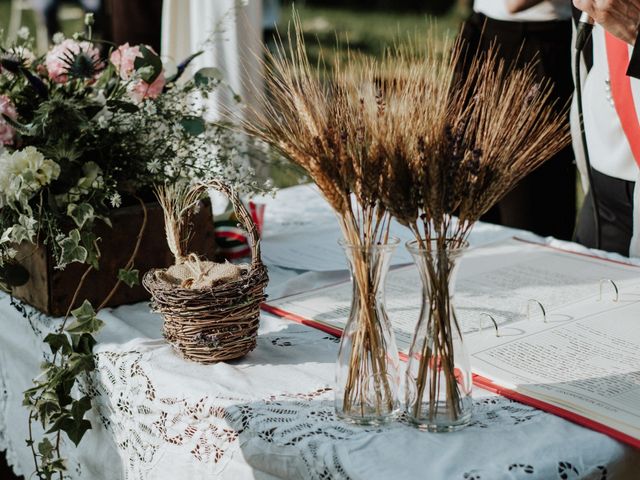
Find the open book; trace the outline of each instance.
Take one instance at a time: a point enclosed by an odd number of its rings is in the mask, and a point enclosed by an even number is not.
[[[478,385],[578,422],[640,447],[640,268],[633,266],[551,248],[514,239],[471,251],[465,256],[460,267],[454,301]],[[264,306],[266,311],[304,323],[337,335],[344,329],[350,308],[351,290],[348,284],[340,284],[275,300]],[[421,285],[416,268],[409,266],[390,271],[387,283],[387,306],[401,353],[408,352],[421,305]],[[498,323],[499,337],[491,322],[480,320],[489,315]]]

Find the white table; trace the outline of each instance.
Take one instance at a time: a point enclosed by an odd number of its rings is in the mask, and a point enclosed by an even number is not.
[[[348,426],[334,419],[331,389],[338,342],[320,331],[264,315],[257,349],[240,361],[204,366],[181,360],[161,338],[161,320],[141,304],[102,311],[100,316],[106,323],[96,348],[97,370],[86,388],[96,396],[96,408],[90,413],[93,427],[76,450],[67,440],[62,453],[68,458],[71,479],[196,479],[215,478],[242,479],[332,479],[511,479],[634,479],[640,471],[640,453],[610,438],[545,413],[478,390],[474,394],[476,407],[472,425],[463,431],[449,434],[427,434],[400,423],[378,430]],[[60,322],[27,309],[22,315],[4,294],[0,298],[0,450],[8,449],[8,460],[18,474],[29,475],[34,468],[24,440],[27,436],[27,415],[20,401],[46,352],[41,339]],[[267,205],[265,240],[281,232],[336,225],[331,213],[311,187],[297,187],[284,191]],[[275,296],[346,278],[346,272],[302,272],[271,267],[270,295]],[[472,237],[475,244],[512,235],[512,230],[480,224]]]

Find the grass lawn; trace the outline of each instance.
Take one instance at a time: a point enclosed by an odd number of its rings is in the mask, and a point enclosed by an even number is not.
[[[335,48],[345,51],[347,47],[374,56],[380,56],[388,46],[392,46],[399,40],[406,39],[409,35],[413,38],[426,38],[430,30],[435,27],[445,36],[451,37],[455,35],[466,13],[460,8],[456,8],[448,15],[440,17],[432,17],[417,13],[401,13],[382,11],[368,11],[331,8],[302,7],[297,9],[301,19],[309,54],[312,59],[316,59],[321,48],[325,56],[330,58]],[[292,9],[283,9],[279,26],[280,33],[285,36],[292,17]]]

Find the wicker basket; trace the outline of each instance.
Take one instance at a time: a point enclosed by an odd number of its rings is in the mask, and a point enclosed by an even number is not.
[[[189,289],[173,286],[157,277],[163,270],[151,270],[144,276],[143,283],[152,296],[152,309],[164,316],[164,336],[184,358],[205,364],[236,359],[248,354],[255,348],[259,323],[260,305],[266,297],[264,291],[268,281],[267,270],[261,260],[259,234],[250,214],[232,189],[221,182],[212,182],[206,186],[220,191],[229,197],[239,221],[248,232],[251,244],[252,260],[248,268],[243,270],[241,279],[205,289]]]

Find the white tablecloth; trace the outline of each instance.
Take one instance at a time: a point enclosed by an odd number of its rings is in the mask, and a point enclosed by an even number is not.
[[[181,360],[161,338],[161,320],[143,304],[102,311],[100,317],[107,323],[96,348],[97,370],[85,388],[95,396],[96,406],[91,413],[92,427],[77,450],[66,440],[62,453],[69,458],[70,477],[81,479],[264,479],[411,479],[415,478],[471,480],[528,479],[636,479],[640,470],[640,453],[610,438],[545,413],[478,390],[474,394],[476,406],[472,425],[464,431],[448,434],[426,434],[401,423],[377,430],[349,426],[334,419],[331,388],[338,342],[320,331],[264,315],[257,349],[240,361],[204,366]],[[0,296],[0,450],[7,449],[9,462],[19,474],[29,475],[34,468],[24,440],[27,436],[27,415],[21,404],[22,391],[28,387],[46,353],[40,339],[60,323],[28,309],[16,308],[5,295]],[[267,205],[265,238],[280,232],[334,225],[335,221],[312,187],[297,187],[284,191]],[[270,295],[276,296],[345,278],[346,272],[302,272],[271,267]],[[472,237],[475,244],[511,235],[511,230],[480,224]]]

